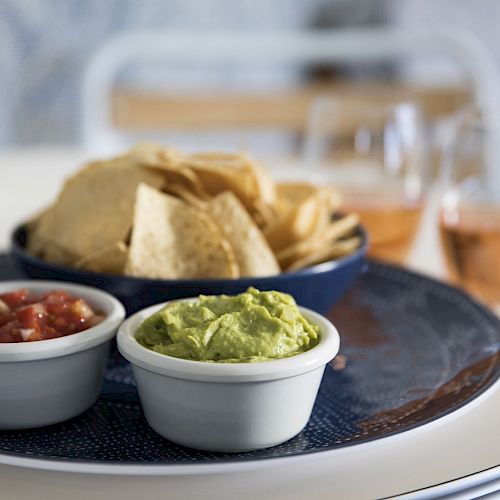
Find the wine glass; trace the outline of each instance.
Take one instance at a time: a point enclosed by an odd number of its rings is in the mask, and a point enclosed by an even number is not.
[[[486,165],[485,148],[486,131],[479,114],[474,108],[468,107],[460,111],[452,120],[449,137],[443,153],[441,175],[442,192],[439,222],[441,240],[450,280],[463,287],[500,313],[500,197],[499,188]]]
[[[343,199],[343,210],[357,212],[369,234],[370,245],[368,253],[371,257],[398,263],[406,261],[418,228],[423,207],[426,170],[426,144],[419,105],[411,101],[393,102],[379,98],[337,98],[324,96],[317,99],[311,106],[304,144],[303,158],[313,181],[334,184],[341,192]]]

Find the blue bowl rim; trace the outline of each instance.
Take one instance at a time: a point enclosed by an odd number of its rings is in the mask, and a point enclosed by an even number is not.
[[[209,284],[238,284],[251,286],[256,281],[262,284],[291,279],[295,277],[302,277],[326,273],[347,266],[353,262],[364,258],[368,249],[369,239],[366,230],[360,223],[357,227],[357,232],[362,238],[362,244],[355,252],[339,259],[331,260],[293,272],[285,272],[275,275],[265,276],[221,279],[215,278],[183,279],[171,280],[98,273],[92,271],[49,263],[28,253],[21,241],[21,236],[26,235],[27,229],[25,224],[18,224],[11,233],[11,253],[20,260],[26,261],[36,267],[58,272],[67,272],[75,275],[112,280],[118,280],[127,279],[138,284],[146,282],[163,286],[174,285],[195,285],[201,282]]]

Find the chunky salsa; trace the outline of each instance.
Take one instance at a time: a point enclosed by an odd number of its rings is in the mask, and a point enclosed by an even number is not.
[[[86,301],[81,298],[75,297],[63,291],[54,291],[39,295],[34,294],[26,289],[22,289],[6,293],[0,294],[0,343],[10,343],[35,341],[51,339],[70,335],[87,329],[99,323],[104,319],[103,315],[95,313]]]

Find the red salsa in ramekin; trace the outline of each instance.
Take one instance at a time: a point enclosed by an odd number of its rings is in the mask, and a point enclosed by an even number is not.
[[[84,299],[73,296],[63,291],[53,291],[40,295],[24,289],[14,291],[0,294],[0,343],[14,343],[44,340],[62,337],[80,332],[90,328],[101,322],[105,317],[101,314],[96,313]]]

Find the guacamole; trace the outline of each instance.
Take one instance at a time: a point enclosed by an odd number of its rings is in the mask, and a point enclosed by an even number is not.
[[[213,362],[256,362],[288,357],[307,351],[319,342],[319,328],[305,319],[300,312],[292,296],[276,291],[262,291],[250,287],[246,292],[235,296],[201,296],[194,302],[179,301],[169,304],[142,322],[135,334],[136,340],[145,347],[159,353],[189,360]]]

